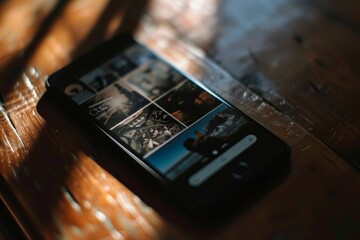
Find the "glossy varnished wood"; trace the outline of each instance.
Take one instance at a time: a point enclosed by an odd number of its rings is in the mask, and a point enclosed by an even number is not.
[[[360,211],[357,207],[360,200],[359,173],[347,161],[356,166],[359,158],[359,141],[360,113],[356,105],[359,99],[359,34],[360,20],[356,10],[357,2],[348,0],[341,3],[329,0],[315,1],[217,1],[130,1],[119,4],[115,1],[73,1],[69,3],[42,0],[30,1],[17,1],[0,2],[0,63],[2,104],[0,114],[0,172],[13,196],[3,196],[12,203],[15,215],[31,235],[47,238],[66,237],[80,239],[121,238],[140,239],[206,237],[243,239],[294,238],[336,238],[359,237]],[[212,89],[286,141],[292,148],[292,173],[270,192],[223,226],[211,229],[180,224],[157,212],[146,198],[140,198],[128,189],[127,182],[116,179],[93,160],[115,158],[100,148],[96,148],[94,140],[88,140],[86,133],[62,113],[54,103],[43,97],[46,77],[95,45],[117,33],[133,30],[139,39],[203,82]]]

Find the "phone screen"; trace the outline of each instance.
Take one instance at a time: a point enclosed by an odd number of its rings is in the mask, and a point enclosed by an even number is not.
[[[244,130],[249,121],[241,112],[228,105],[188,78],[142,45],[135,43],[115,56],[81,76],[77,82],[70,84],[64,88],[65,94],[75,102],[85,114],[98,124],[122,146],[169,181],[174,181],[185,174],[189,185],[194,187],[199,186],[205,182],[241,153],[251,147],[257,140],[257,136]]]

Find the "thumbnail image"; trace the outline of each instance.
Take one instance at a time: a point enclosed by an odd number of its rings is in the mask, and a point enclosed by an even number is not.
[[[188,126],[200,118],[220,104],[221,102],[213,96],[190,81],[185,81],[177,87],[172,91],[167,94],[157,101],[158,104],[167,111],[171,113],[174,117],[183,123]]]
[[[143,156],[144,155],[158,147],[165,142],[181,131],[184,127],[173,118],[169,115],[154,105],[150,105],[144,109],[139,111],[128,119],[123,122],[112,130],[119,138],[139,154]]]
[[[85,107],[89,114],[90,115],[106,126],[110,128],[117,124],[134,113],[139,109],[145,106],[149,101],[130,88],[118,81],[118,82],[108,87],[103,91],[99,93],[92,99],[85,103]]]
[[[101,67],[99,67],[84,75],[86,76],[81,77],[80,81],[84,83],[92,89],[98,92],[117,80],[117,77],[112,73]]]
[[[131,71],[136,68],[136,65],[131,62],[124,57],[125,56],[119,55],[107,62],[107,67],[108,67],[113,71],[115,72],[121,77],[125,75]]]
[[[172,88],[178,84],[183,78],[179,73],[163,62],[159,60],[153,60],[149,62],[136,71],[126,77],[126,81],[144,95],[153,100],[159,96]]]
[[[88,89],[81,83],[74,83],[65,87],[64,92],[67,96],[71,97],[73,101],[74,101],[79,105],[83,103],[95,95],[96,94],[92,91]]]
[[[143,46],[136,44],[125,51],[125,53],[126,57],[127,57],[138,66],[142,65],[147,62],[151,60],[156,58],[156,56],[150,51]]]
[[[238,113],[239,112],[223,104],[217,108],[205,117],[180,134],[164,146],[159,149],[145,159],[149,162],[149,163],[165,175],[168,179],[173,180],[178,176],[196,163],[210,160],[215,158],[225,151],[238,141],[243,137],[241,133],[242,127],[248,121]]]

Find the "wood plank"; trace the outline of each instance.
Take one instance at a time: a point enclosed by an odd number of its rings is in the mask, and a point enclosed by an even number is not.
[[[355,102],[359,102],[360,78],[358,55],[360,51],[360,23],[357,4],[350,1],[338,3],[334,1],[295,1],[279,0],[270,2],[265,0],[247,1],[234,0],[225,2],[211,1],[211,3],[200,1],[191,4],[182,2],[175,6],[169,2],[159,1],[151,15],[157,25],[168,24],[177,35],[190,41],[205,50],[207,54],[239,81],[255,92],[267,102],[291,118],[341,155],[358,169],[360,165],[360,113]],[[189,19],[194,19],[189,23]]]

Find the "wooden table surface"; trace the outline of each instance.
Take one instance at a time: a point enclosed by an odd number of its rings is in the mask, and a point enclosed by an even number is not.
[[[111,1],[82,0],[72,1],[37,0],[0,1],[0,86],[1,94],[0,117],[0,178],[2,185],[0,194],[28,235],[35,238],[116,239],[181,239],[196,238],[233,239],[360,239],[360,133],[360,2],[355,0],[272,0],[217,0],[167,1],[163,0]],[[129,190],[130,175],[120,179],[114,177],[97,163],[99,159],[116,160],[92,139],[44,95],[45,91],[44,81],[50,74],[101,42],[118,33],[131,31],[142,41],[171,60],[182,69],[197,77],[212,89],[283,139],[292,147],[291,173],[270,191],[221,226],[209,228],[187,224],[185,219],[177,221],[157,210],[157,195],[146,189],[148,198]]]

